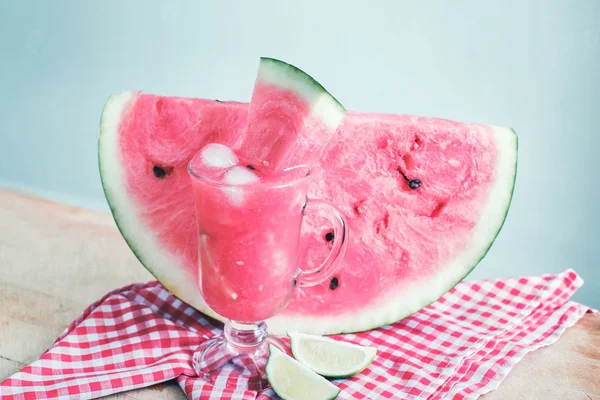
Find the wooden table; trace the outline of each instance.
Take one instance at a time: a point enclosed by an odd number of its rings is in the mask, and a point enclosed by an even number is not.
[[[132,254],[121,237],[110,215],[106,213],[67,206],[7,191],[0,191],[0,380],[4,379],[37,358],[85,307],[111,290],[135,282],[147,281],[153,279]],[[568,330],[556,344],[528,354],[514,369],[497,390],[485,396],[484,399],[600,399],[600,317],[588,314],[576,325]],[[112,396],[111,399],[185,399],[183,393],[174,382]]]

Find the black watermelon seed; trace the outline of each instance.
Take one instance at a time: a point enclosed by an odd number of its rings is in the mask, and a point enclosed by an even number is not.
[[[251,169],[249,170],[254,170],[257,169],[253,166],[249,164],[245,166],[247,167],[245,168]]]
[[[334,233],[330,232],[329,232],[325,235],[325,239],[329,242],[332,242],[334,239],[335,238]]]
[[[298,286],[297,285],[297,279],[298,278],[294,277],[293,284],[294,287]]]
[[[422,185],[422,183],[421,181],[417,179],[412,179],[408,184],[410,189],[414,190],[418,188]]]
[[[339,282],[337,277],[333,277],[330,282],[329,288],[332,290],[334,290],[339,286]]]
[[[215,99],[215,101],[219,103],[223,103],[224,102],[218,99]]]
[[[156,178],[162,179],[165,177],[166,173],[164,169],[158,166],[154,166],[153,168],[153,172]]]

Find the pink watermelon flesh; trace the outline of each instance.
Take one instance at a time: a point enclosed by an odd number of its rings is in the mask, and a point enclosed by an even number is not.
[[[244,158],[259,162],[270,170],[276,171],[301,165],[312,166],[320,157],[324,149],[335,133],[346,111],[323,87],[302,71],[281,61],[267,58],[261,58],[259,69],[247,115],[247,129],[243,137],[239,150]]]
[[[478,124],[467,124],[441,119],[400,115],[365,114],[349,112],[315,168],[309,197],[330,200],[345,213],[350,233],[348,251],[336,276],[329,281],[315,287],[298,289],[293,300],[283,312],[268,321],[271,332],[282,334],[288,329],[321,334],[361,331],[399,320],[434,301],[467,275],[484,256],[502,227],[511,199],[516,173],[517,135],[510,129]],[[141,262],[173,293],[200,310],[218,318],[201,299],[197,287],[197,237],[191,186],[185,166],[197,150],[212,142],[222,143],[239,152],[248,112],[248,104],[187,98],[166,97],[128,92],[109,99],[103,113],[99,146],[100,167],[104,189],[115,219],[124,237]],[[330,228],[320,220],[311,220],[303,224],[301,268],[311,268],[321,263],[329,250]]]

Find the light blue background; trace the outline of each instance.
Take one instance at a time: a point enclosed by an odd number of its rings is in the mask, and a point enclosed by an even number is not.
[[[511,126],[520,134],[519,174],[513,204],[502,233],[487,257],[468,279],[544,273],[573,267],[587,282],[575,298],[600,309],[599,226],[600,72],[600,0],[558,1],[374,1],[366,2],[302,1],[200,1],[196,2],[136,1],[34,1],[0,0],[0,179],[3,184],[75,204],[107,209],[99,180],[96,153],[99,117],[103,104],[109,95],[134,88],[161,94],[243,100],[249,100],[259,55],[281,58],[302,67],[325,84],[351,110],[417,114]]]

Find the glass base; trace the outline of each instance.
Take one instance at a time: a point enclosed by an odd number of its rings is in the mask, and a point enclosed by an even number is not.
[[[217,386],[226,387],[239,390],[262,390],[269,387],[265,372],[266,364],[269,354],[269,345],[273,344],[286,353],[290,353],[289,347],[283,340],[273,336],[268,336],[265,322],[253,324],[241,324],[229,321],[225,323],[223,335],[212,338],[202,343],[197,349],[193,356],[193,368],[199,376]]]

